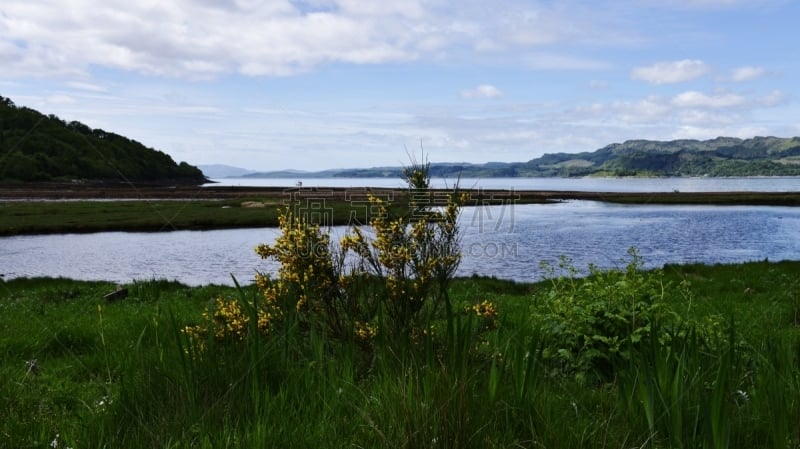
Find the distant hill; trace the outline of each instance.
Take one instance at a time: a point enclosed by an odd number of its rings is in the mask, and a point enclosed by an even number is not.
[[[206,165],[199,165],[197,166],[207,178],[241,177],[252,173],[255,171],[242,168],[221,164],[208,164]]]
[[[263,172],[254,172],[241,177],[248,178],[334,178],[338,177],[349,178],[365,178],[370,177],[379,178],[383,177],[390,178],[402,177],[403,166],[387,166],[385,167],[332,169],[321,171],[312,171],[286,170]],[[461,173],[471,177],[494,177],[517,176],[513,174],[508,175],[502,174],[507,170],[503,167],[508,167],[514,165],[513,163],[502,163],[493,162],[484,164],[454,163],[431,163],[430,172],[433,177],[456,177]]]
[[[67,122],[53,115],[45,115],[33,109],[16,106],[10,99],[0,96],[0,182],[83,181],[168,183],[181,184],[199,184],[207,181],[200,169],[185,162],[178,164],[168,155],[125,137],[99,129],[93,129],[77,121]]]
[[[434,177],[565,177],[602,176],[652,176],[671,177],[694,176],[728,177],[737,176],[800,176],[800,138],[756,137],[749,139],[720,137],[710,140],[684,140],[664,141],[634,140],[612,144],[592,152],[547,154],[526,162],[507,163],[493,162],[484,164],[452,163],[431,164],[430,174]],[[377,168],[329,170],[324,172],[302,172],[304,177],[400,177],[403,167],[375,167]],[[285,177],[300,176],[296,171],[293,175],[283,172],[252,173],[247,177]]]
[[[548,154],[517,166],[520,174],[531,176],[699,176],[725,177],[736,176],[800,176],[800,138],[755,137],[750,139],[742,139],[727,137],[719,137],[711,140],[682,140],[666,141],[632,140],[621,143],[612,144],[590,153],[564,153]]]
[[[263,177],[272,178],[325,178],[336,177],[344,170],[339,169],[335,169],[313,172],[309,171],[286,169],[288,170],[283,170],[267,172],[253,172],[247,175],[241,176],[245,178],[265,178]]]

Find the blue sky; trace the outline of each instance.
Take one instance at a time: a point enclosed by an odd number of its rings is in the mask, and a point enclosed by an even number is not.
[[[800,136],[800,26],[800,2],[781,0],[621,0],[610,1],[418,0],[367,1],[357,0],[138,0],[4,0],[0,5],[0,93],[16,103],[130,137],[192,164],[227,164],[255,170],[343,168],[400,165],[422,146],[433,162],[525,161],[546,153],[587,151],[631,139],[703,139],[725,136],[745,138],[761,135]]]

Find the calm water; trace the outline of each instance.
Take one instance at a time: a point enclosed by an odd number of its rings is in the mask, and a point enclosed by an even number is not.
[[[539,262],[557,262],[560,255],[571,257],[576,267],[583,269],[590,263],[606,268],[623,266],[628,247],[637,246],[648,267],[659,267],[666,263],[704,262],[708,263],[762,260],[800,259],[800,208],[779,207],[681,206],[630,206],[577,201],[550,205],[513,205],[467,208],[462,215],[462,248],[464,257],[459,274],[468,275],[475,273],[523,281],[541,279]],[[150,233],[107,233],[9,237],[0,239],[0,273],[7,279],[26,276],[61,276],[78,279],[125,282],[155,278],[175,279],[190,285],[214,283],[231,284],[231,274],[243,283],[249,283],[257,270],[273,272],[277,267],[260,260],[254,252],[256,244],[272,242],[277,235],[277,229],[260,229]],[[344,228],[333,228],[334,234],[342,234]]]
[[[659,192],[679,190],[684,192],[735,191],[800,191],[800,177],[738,178],[709,178],[480,178],[467,178],[460,180],[460,187],[471,188],[532,190],[587,191],[610,192]],[[264,186],[295,187],[299,181],[305,187],[361,187],[365,186],[393,188],[403,187],[402,181],[394,178],[376,178],[270,179],[226,178],[217,180],[215,185],[230,186]],[[433,187],[445,187],[454,185],[455,180],[432,178]]]

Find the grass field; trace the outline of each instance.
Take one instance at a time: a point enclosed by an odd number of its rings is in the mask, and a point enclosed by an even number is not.
[[[496,321],[489,323],[468,313],[458,315],[453,337],[430,335],[413,344],[379,339],[367,346],[337,340],[288,324],[269,336],[227,342],[209,338],[202,352],[180,329],[199,322],[218,296],[235,298],[244,305],[257,299],[255,289],[211,286],[193,288],[157,279],[131,282],[128,297],[111,303],[102,297],[116,287],[109,283],[50,279],[17,279],[0,282],[0,448],[103,448],[402,447],[613,448],[665,447],[800,448],[800,262],[767,262],[714,266],[668,266],[658,271],[639,271],[635,257],[628,269],[575,279],[568,262],[552,269],[552,279],[538,284],[520,284],[489,278],[456,279],[450,292],[457,311],[490,299],[497,307]]]
[[[371,189],[315,189],[292,190],[268,188],[230,188],[175,190],[170,189],[72,192],[66,191],[61,194],[54,190],[34,191],[4,191],[0,187],[0,235],[112,231],[169,231],[173,230],[272,227],[278,226],[278,208],[289,206],[299,215],[307,216],[309,220],[331,225],[347,225],[367,222],[370,217],[369,194],[387,200],[390,210],[407,211],[408,194],[405,190]],[[495,203],[512,200],[522,203],[540,203],[547,200],[536,196],[523,199],[498,195],[490,195]],[[435,192],[430,194],[430,204],[440,204],[449,192]],[[476,204],[483,204],[483,193],[476,193],[472,201]]]

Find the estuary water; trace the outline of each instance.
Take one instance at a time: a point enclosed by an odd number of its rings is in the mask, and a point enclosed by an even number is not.
[[[571,201],[544,205],[519,205],[509,204],[464,208],[461,218],[463,259],[458,274],[464,276],[477,274],[521,281],[542,280],[541,262],[557,264],[561,256],[570,257],[578,270],[585,271],[590,263],[603,268],[623,267],[627,262],[626,255],[629,248],[636,247],[648,268],[660,267],[666,264],[698,262],[710,264],[765,260],[800,260],[800,208],[789,207],[616,205],[589,201]],[[101,233],[0,237],[0,276],[6,279],[37,276],[64,277],[85,280],[108,280],[122,283],[155,278],[177,280],[189,285],[232,284],[233,276],[242,284],[251,283],[255,272],[275,272],[278,266],[260,259],[253,250],[260,243],[272,243],[279,233],[275,228],[149,233],[107,232]],[[346,227],[334,227],[331,231],[337,237],[346,232]]]
[[[432,187],[451,187],[457,182],[463,188],[528,190],[581,191],[604,192],[669,192],[677,190],[684,192],[779,191],[800,191],[800,177],[765,177],[727,178],[696,177],[692,178],[475,178],[453,179],[431,178]],[[405,187],[400,179],[392,178],[299,178],[231,178],[215,179],[212,185],[223,186],[253,186],[294,188],[299,184],[305,187],[371,187],[400,188]]]

